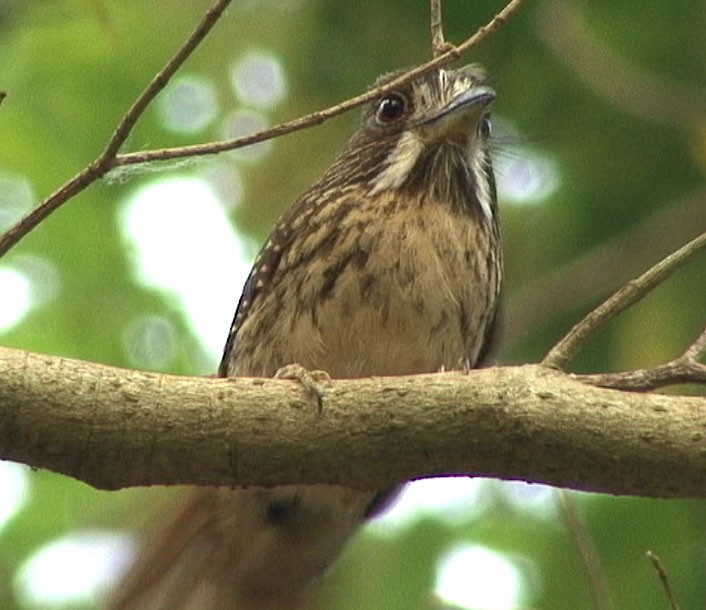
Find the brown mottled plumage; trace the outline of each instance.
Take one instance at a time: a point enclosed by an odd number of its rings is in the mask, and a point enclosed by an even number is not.
[[[220,368],[220,375],[271,376],[288,363],[326,371],[334,378],[423,373],[474,366],[484,352],[495,317],[502,274],[501,250],[496,215],[495,188],[488,150],[488,105],[494,98],[479,67],[471,66],[457,71],[434,71],[372,102],[364,113],[362,125],[325,175],[284,213],[259,255],[241,297]],[[264,489],[194,489],[175,519],[158,536],[145,538],[142,553],[109,606],[115,610],[282,610],[303,607],[307,586],[325,571],[355,528],[384,501],[385,494],[327,485],[293,486]]]

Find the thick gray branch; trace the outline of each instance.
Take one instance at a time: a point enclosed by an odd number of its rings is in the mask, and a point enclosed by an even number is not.
[[[71,475],[103,489],[140,485],[188,483],[220,485],[266,485],[299,482],[337,483],[375,489],[399,480],[442,473],[459,473],[525,480],[610,493],[673,497],[706,497],[706,398],[627,393],[581,384],[565,374],[539,366],[493,368],[465,374],[451,373],[410,377],[332,381],[324,390],[322,411],[297,382],[283,380],[186,378],[123,370],[100,365],[0,348],[0,457]]]

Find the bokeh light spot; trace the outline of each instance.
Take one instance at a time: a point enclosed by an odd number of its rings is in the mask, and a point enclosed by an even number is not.
[[[0,294],[2,297],[0,300],[0,331],[7,330],[18,324],[29,311],[32,305],[31,290],[30,282],[24,274],[13,267],[3,266],[0,269]]]
[[[282,100],[286,94],[287,84],[282,65],[278,58],[272,54],[260,51],[251,51],[237,61],[233,66],[231,73],[231,80],[234,91],[240,100],[245,104],[261,108],[269,108],[274,106]]]
[[[176,347],[176,339],[174,327],[169,320],[159,316],[143,316],[131,322],[125,330],[124,335],[124,341],[128,355],[132,364],[138,368],[153,370],[165,370],[175,357]]]
[[[235,210],[242,202],[244,195],[245,187],[243,183],[243,178],[240,171],[231,163],[226,163],[214,162],[200,169],[200,174],[205,181],[213,188],[215,193],[228,211]]]
[[[493,160],[498,189],[499,202],[517,205],[527,205],[538,204],[546,200],[559,188],[561,180],[560,168],[557,163],[528,144],[527,139],[520,131],[513,122],[504,117],[494,116],[493,121],[493,136],[491,141],[494,153]]]
[[[557,165],[551,160],[538,154],[523,150],[522,154],[499,156],[496,160],[496,167],[498,179],[498,193],[500,201],[520,205],[539,203],[551,196],[559,186],[559,171]]]
[[[207,79],[191,75],[192,76],[182,76],[174,80],[158,99],[158,107],[162,123],[165,128],[178,133],[197,133],[209,125],[215,118],[218,112],[218,104],[216,91],[214,85]]]
[[[264,117],[260,114],[252,111],[244,110],[235,110],[225,120],[221,132],[223,139],[235,139],[243,136],[250,135],[267,128],[268,124]],[[234,150],[232,154],[238,161],[255,162],[260,160],[272,149],[272,141],[268,140],[242,148]]]
[[[96,601],[99,594],[114,582],[115,576],[124,570],[129,560],[132,546],[128,536],[106,531],[85,531],[72,533],[47,544],[28,558],[17,573],[15,584],[18,597],[28,606],[38,608],[56,608],[73,603],[88,603]]]
[[[30,182],[25,178],[21,176],[8,173],[0,172],[0,231],[5,231],[17,222],[30,210],[34,200],[34,193]]]
[[[498,491],[504,499],[516,512],[539,518],[546,518],[553,521],[557,519],[556,489],[545,485],[528,483],[521,481],[496,482]]]
[[[0,465],[0,529],[17,513],[28,500],[30,491],[30,485],[28,473],[30,468],[23,465],[2,461]]]
[[[56,266],[50,259],[32,254],[21,254],[13,257],[12,262],[13,267],[23,275],[29,283],[31,301],[33,306],[54,300],[59,294],[61,286],[61,281],[59,272]]]
[[[507,557],[484,546],[471,544],[461,544],[451,548],[439,561],[436,575],[435,594],[443,601],[461,608],[477,610],[507,610],[517,607],[522,602],[523,590],[526,589],[522,572]]]

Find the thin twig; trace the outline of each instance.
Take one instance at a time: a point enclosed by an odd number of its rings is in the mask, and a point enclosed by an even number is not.
[[[671,587],[668,574],[659,557],[650,551],[648,549],[646,555],[652,564],[659,577],[670,605],[670,610],[681,610],[676,600],[675,596]]]
[[[487,25],[480,28],[474,34],[461,44],[453,47],[441,55],[404,73],[382,86],[373,88],[362,94],[330,107],[278,125],[268,129],[235,139],[190,146],[169,148],[119,155],[115,161],[115,167],[131,165],[155,161],[161,161],[213,154],[243,147],[284,135],[321,123],[372,100],[428,72],[451,63],[482,42],[500,28],[519,8],[524,0],[511,0]]]
[[[382,87],[376,88],[331,107],[250,135],[231,140],[191,146],[170,148],[118,155],[111,159],[104,156],[111,146],[95,161],[46,199],[0,238],[0,258],[45,218],[69,199],[114,168],[151,162],[214,154],[220,152],[239,148],[316,125],[356,107],[429,71],[452,62],[473,47],[479,44],[500,28],[519,8],[524,0],[511,0],[486,26],[479,28],[477,32],[463,43],[430,61],[407,72]],[[120,124],[128,133],[144,108],[136,104],[134,114],[127,120],[123,119]],[[227,5],[230,0],[221,0],[209,12],[210,16],[218,7]],[[122,131],[116,137],[124,141],[126,134]],[[191,36],[185,45],[190,47]],[[157,93],[148,86],[150,93]],[[199,27],[206,22],[207,16]],[[203,35],[197,41],[203,40]]]
[[[570,361],[586,342],[589,337],[623,311],[640,300],[706,247],[706,232],[702,234],[662,260],[640,276],[626,284],[574,326],[549,352],[542,361],[543,365],[563,370]]]
[[[0,107],[7,96],[7,93],[3,91],[0,91]]]
[[[584,565],[594,610],[611,610],[613,605],[606,576],[593,540],[582,519],[575,501],[567,492],[561,489],[556,489],[556,496],[567,528]]]
[[[165,87],[173,76],[193,53],[205,38],[230,4],[231,0],[217,0],[213,6],[208,9],[201,21],[184,43],[167,63],[152,79],[125,114],[120,121],[100,158],[109,159],[115,157],[132,130],[137,121],[152,101]]]
[[[432,56],[437,57],[449,50],[450,46],[445,40],[443,30],[443,24],[441,4],[441,0],[430,0],[430,24],[432,48]]]
[[[706,188],[668,204],[636,224],[629,230],[608,241],[602,243],[575,259],[566,263],[542,277],[534,278],[523,286],[509,294],[503,315],[503,341],[506,350],[537,334],[543,325],[552,324],[545,314],[549,311],[554,319],[568,312],[579,310],[592,300],[607,297],[630,279],[641,273],[655,261],[666,256],[688,241],[706,230]],[[606,273],[605,269],[612,269],[612,273]],[[619,260],[619,266],[614,265]]]
[[[691,365],[675,361],[671,362],[649,369],[638,369],[630,371],[615,373],[572,375],[573,379],[596,386],[629,391],[649,391],[668,386],[687,383],[706,384],[706,365]]]
[[[571,375],[574,379],[597,386],[615,389],[634,391],[647,391],[671,385],[686,383],[706,384],[706,365],[699,363],[699,359],[706,351],[706,326],[701,333],[683,354],[669,362],[662,364],[650,369],[640,369],[625,372],[581,375]]]
[[[0,238],[0,258],[27,234],[61,205],[102,177],[114,167],[117,153],[128,137],[137,121],[150,103],[167,84],[174,74],[205,38],[232,0],[217,0],[205,14],[201,21],[184,43],[168,61],[162,70],[156,74],[121,119],[101,155],[48,197]]]
[[[706,325],[702,332],[692,344],[685,351],[681,358],[687,361],[695,363],[703,356],[706,354]]]

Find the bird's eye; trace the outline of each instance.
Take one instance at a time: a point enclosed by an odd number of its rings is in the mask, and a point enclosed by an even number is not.
[[[489,138],[491,134],[491,124],[489,115],[485,115],[481,120],[478,126],[479,133],[483,139]]]
[[[405,114],[407,107],[407,101],[403,96],[397,93],[390,93],[382,99],[379,103],[376,114],[377,120],[381,123],[387,124],[392,123],[400,119]]]

